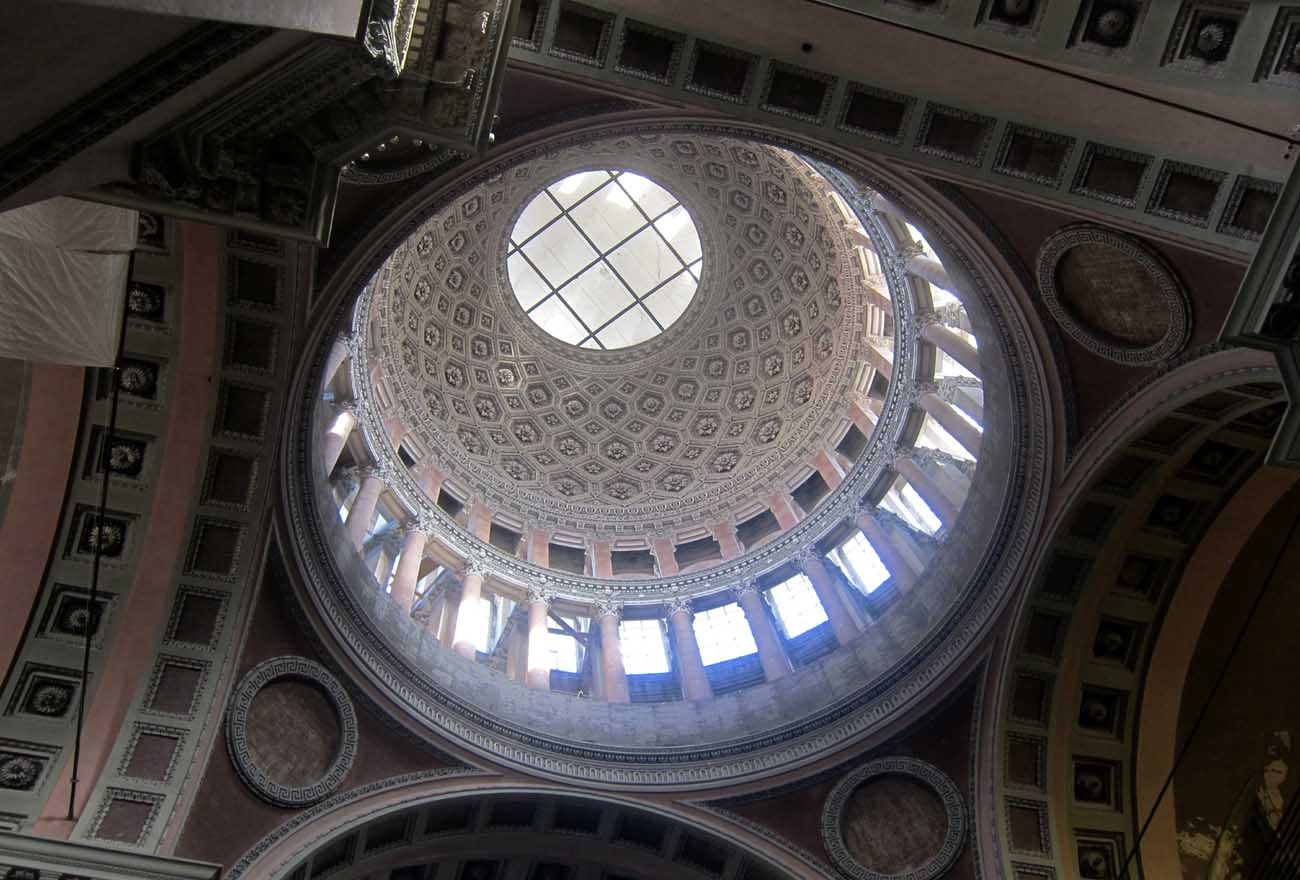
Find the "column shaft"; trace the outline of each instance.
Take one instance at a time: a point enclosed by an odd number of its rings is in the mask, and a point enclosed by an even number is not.
[[[472,571],[463,578],[462,595],[457,611],[453,642],[453,649],[464,657],[474,659],[477,652],[474,639],[475,631],[480,626],[479,601],[482,593],[483,575]]]
[[[808,577],[826,613],[837,640],[842,645],[851,641],[858,635],[859,627],[855,618],[840,591],[840,587],[826,567],[824,560],[817,556],[809,556],[803,560],[803,570]]]
[[[763,600],[757,589],[743,589],[738,594],[738,601],[748,620],[756,645],[766,680],[773,681],[783,677],[790,671],[790,665],[775,628],[763,604]]]
[[[673,635],[675,651],[678,660],[684,693],[689,701],[712,698],[713,693],[706,674],[693,628],[691,614],[688,609],[681,608],[673,610],[669,618]]]
[[[978,458],[982,439],[979,431],[956,412],[953,406],[933,393],[927,392],[918,396],[918,405],[937,422],[973,456]]]
[[[978,350],[966,340],[951,329],[939,323],[932,323],[923,325],[920,336],[950,356],[976,377],[981,377],[981,371]]]
[[[549,604],[543,597],[530,600],[528,610],[528,638],[526,682],[529,687],[538,689],[549,690],[550,681],[549,654],[547,650],[547,644],[549,637],[548,624]]]
[[[341,410],[327,430],[322,447],[322,460],[324,468],[326,474],[332,473],[343,450],[356,424],[356,416],[348,410]]]
[[[336,336],[333,340],[327,356],[325,365],[322,375],[321,386],[322,390],[332,382],[339,369],[349,356],[349,350],[344,336]]]
[[[889,571],[895,585],[901,589],[910,589],[916,582],[918,573],[911,566],[894,541],[892,535],[870,513],[864,512],[858,516],[856,521],[859,528],[875,550],[882,562]]]
[[[911,459],[904,455],[895,460],[895,469],[916,491],[945,526],[950,526],[956,519],[958,512],[957,506],[923,470]]]
[[[416,585],[427,539],[425,532],[412,528],[405,534],[396,569],[394,573],[390,594],[400,607],[409,612],[414,602]]]
[[[925,256],[915,256],[907,258],[906,269],[913,274],[938,287],[954,293],[952,280],[944,266],[940,262]]]
[[[783,492],[779,492],[768,497],[769,507],[781,529],[789,529],[797,523],[798,518],[791,499],[789,495]]]
[[[598,619],[601,637],[601,661],[606,701],[628,703],[630,699],[629,687],[622,656],[619,632],[619,618],[617,613],[603,613]]]
[[[349,510],[345,525],[349,538],[356,549],[360,550],[374,520],[378,500],[385,486],[384,482],[380,476],[372,473],[365,476],[357,495]]]

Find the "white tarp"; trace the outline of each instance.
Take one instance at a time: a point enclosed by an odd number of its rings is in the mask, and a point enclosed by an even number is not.
[[[129,263],[128,252],[134,247],[138,225],[137,212],[69,198],[56,198],[0,214],[0,356],[27,360],[108,367],[115,363]]]

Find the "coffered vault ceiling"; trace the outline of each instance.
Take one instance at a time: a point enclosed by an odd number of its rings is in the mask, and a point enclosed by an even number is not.
[[[861,270],[826,182],[796,155],[775,148],[704,134],[648,134],[613,137],[563,148],[498,175],[429,217],[386,261],[360,307],[369,319],[378,364],[365,364],[360,375],[376,376],[385,419],[400,418],[408,450],[438,467],[465,496],[529,523],[587,536],[662,533],[724,520],[743,508],[764,504],[785,471],[830,446],[844,425],[846,406],[863,360]],[[579,170],[628,169],[662,185],[688,209],[699,229],[704,265],[698,292],[679,320],[648,342],[615,351],[582,350],[550,337],[523,313],[509,285],[506,261],[508,235],[520,213],[542,188]]]

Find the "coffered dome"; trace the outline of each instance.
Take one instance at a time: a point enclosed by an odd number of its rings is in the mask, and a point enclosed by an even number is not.
[[[681,134],[609,137],[557,150],[492,177],[430,216],[385,262],[358,307],[358,324],[371,330],[360,373],[369,377],[391,442],[445,475],[448,489],[531,526],[582,539],[609,539],[690,531],[762,506],[791,466],[812,460],[846,424],[847,404],[864,370],[862,269],[829,185],[810,164],[788,151],[721,137]],[[627,200],[633,181],[653,196],[624,229],[602,225],[601,201]],[[635,319],[655,333],[628,346],[595,330]],[[560,320],[572,343],[560,340],[541,325]],[[621,170],[626,187],[604,169]]]

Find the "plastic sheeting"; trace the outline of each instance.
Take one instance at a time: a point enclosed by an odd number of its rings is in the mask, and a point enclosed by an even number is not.
[[[138,226],[138,212],[67,198],[56,198],[0,214],[0,356],[66,364],[109,366],[115,363],[129,263],[128,253],[135,245]]]

